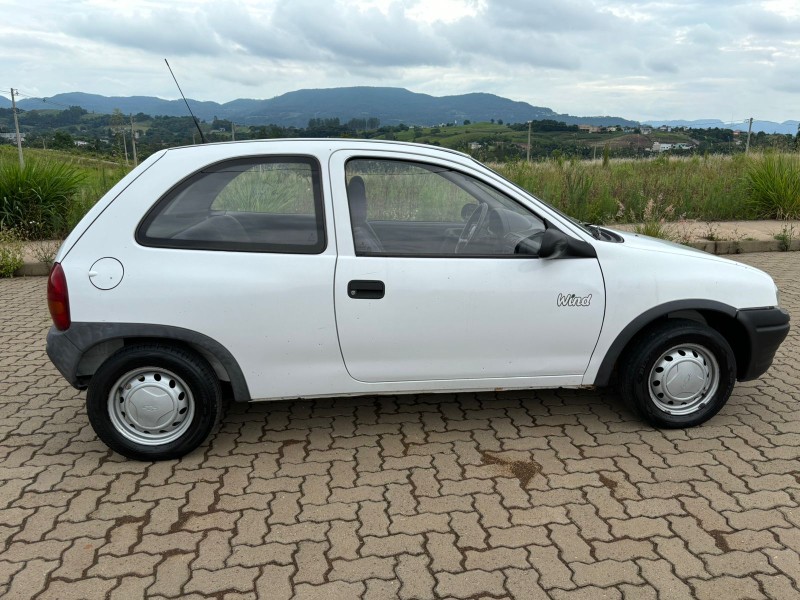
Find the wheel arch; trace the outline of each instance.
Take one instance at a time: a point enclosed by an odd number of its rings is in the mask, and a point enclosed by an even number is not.
[[[73,359],[71,382],[78,387],[85,387],[91,377],[105,360],[120,348],[136,344],[156,343],[178,347],[194,352],[208,362],[220,380],[230,382],[235,402],[246,402],[251,399],[247,383],[238,363],[229,350],[216,340],[196,331],[172,326],[149,324],[73,323],[67,332],[72,346],[77,350]]]
[[[616,370],[619,360],[628,348],[635,343],[637,339],[655,324],[669,318],[681,318],[693,320],[706,324],[722,335],[730,345],[736,359],[737,367],[737,377],[742,376],[743,370],[750,361],[750,348],[746,331],[740,322],[736,319],[737,309],[721,302],[699,299],[688,299],[668,302],[652,308],[637,316],[619,333],[606,352],[596,375],[594,385],[605,386],[609,384]]]

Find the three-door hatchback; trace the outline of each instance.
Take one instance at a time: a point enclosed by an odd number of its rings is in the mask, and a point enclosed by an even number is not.
[[[95,205],[62,245],[49,279],[48,300],[53,322],[46,351],[70,384],[87,389],[87,412],[96,433],[109,447],[128,457],[147,460],[176,458],[205,441],[220,415],[223,385],[236,401],[401,393],[619,385],[622,397],[656,427],[686,427],[705,422],[724,406],[737,380],[755,379],[766,371],[790,327],[771,278],[757,269],[671,243],[575,222],[462,153],[407,143],[324,139],[235,142],[159,151],[122,180]]]

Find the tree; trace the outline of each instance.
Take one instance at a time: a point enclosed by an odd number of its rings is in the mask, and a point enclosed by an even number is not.
[[[471,120],[467,119],[466,118],[463,122],[463,125],[469,125],[471,124]]]
[[[57,131],[54,136],[51,147],[55,149],[69,149],[74,147],[74,140],[72,136],[68,133],[63,131]]]

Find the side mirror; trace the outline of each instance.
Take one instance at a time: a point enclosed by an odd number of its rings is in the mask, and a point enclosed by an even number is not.
[[[538,252],[538,256],[543,259],[556,259],[566,254],[569,248],[569,238],[562,232],[553,228],[549,228],[544,233],[541,239],[541,245]]]

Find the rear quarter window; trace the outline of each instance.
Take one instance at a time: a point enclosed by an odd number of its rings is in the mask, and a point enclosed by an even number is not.
[[[313,157],[286,157],[255,157],[232,160],[210,165],[181,182],[160,198],[136,230],[136,240],[144,246],[192,249],[315,254],[326,248],[319,164]]]

